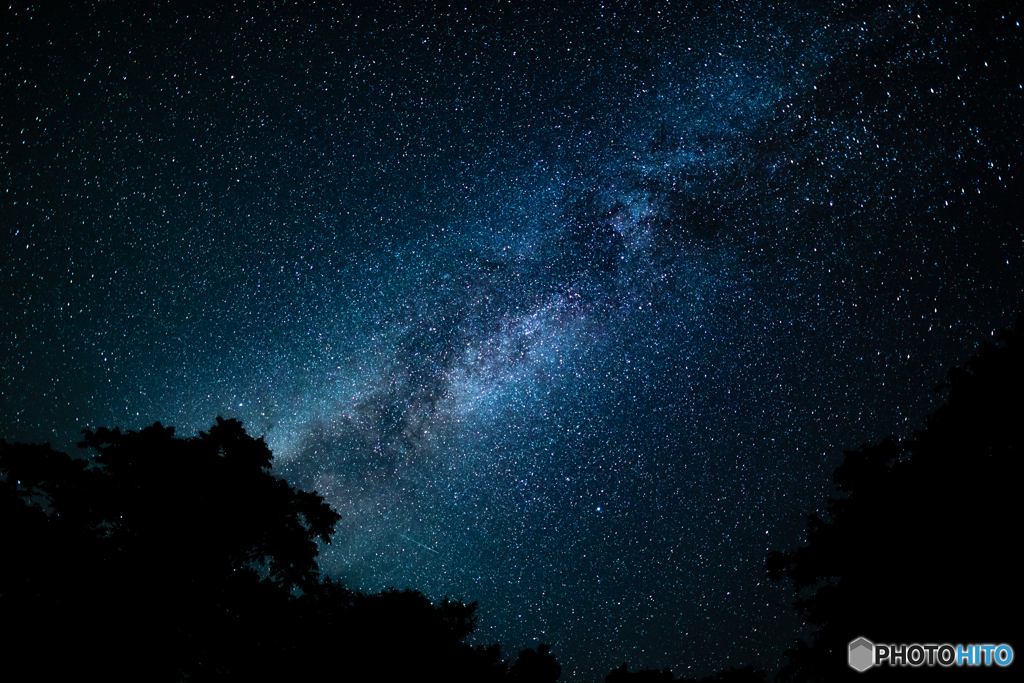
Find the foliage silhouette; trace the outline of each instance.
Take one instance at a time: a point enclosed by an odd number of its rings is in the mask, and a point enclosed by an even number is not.
[[[391,680],[422,678],[428,668],[451,681],[556,680],[559,666],[546,647],[524,651],[510,672],[498,646],[473,648],[464,642],[476,625],[476,605],[446,600],[435,606],[419,592],[390,590],[376,595],[357,594],[319,575],[317,542],[329,543],[339,516],[316,494],[297,490],[270,474],[272,455],[262,440],[247,435],[239,421],[219,419],[209,432],[184,440],[158,423],[137,433],[103,429],[85,433],[81,445],[93,454],[75,459],[44,446],[0,443],[0,618],[5,677],[68,678],[92,674],[111,680],[141,680],[309,678],[326,673],[351,680]]]
[[[522,650],[511,670],[511,679],[517,682],[554,683],[560,676],[561,668],[554,656],[549,651],[549,646],[541,643],[536,650],[526,649]]]
[[[766,564],[770,577],[791,580],[799,591],[796,606],[810,622],[820,627],[810,644],[799,642],[787,653],[791,662],[779,672],[778,681],[855,681],[860,674],[847,666],[847,644],[861,635],[876,643],[1020,644],[1016,617],[1021,607],[1018,564],[1013,547],[1018,516],[1016,469],[1024,443],[1024,360],[1021,315],[1013,331],[1002,331],[998,345],[987,344],[962,368],[952,369],[938,391],[949,391],[944,405],[925,420],[925,427],[903,441],[892,438],[848,452],[833,478],[838,494],[829,500],[825,514],[809,516],[806,546],[770,556]],[[871,677],[928,678],[965,676],[962,667],[872,668]]]
[[[268,614],[281,611],[291,591],[313,590],[319,585],[316,539],[328,543],[338,517],[317,495],[295,490],[269,473],[271,454],[262,440],[248,436],[238,421],[219,419],[210,431],[192,439],[175,439],[173,429],[156,424],[137,433],[103,429],[85,433],[80,445],[96,452],[92,457],[73,459],[46,446],[3,445],[0,460],[4,480],[0,495],[6,560],[0,586],[0,602],[6,623],[26,625],[6,637],[5,646],[40,673],[52,676],[94,669],[114,678],[140,677],[175,679],[202,671],[225,671],[233,657],[270,635],[248,633],[240,618],[257,603]],[[116,643],[116,655],[107,647]]]
[[[329,543],[338,517],[317,494],[297,490],[270,474],[272,455],[262,440],[248,436],[238,421],[218,419],[209,432],[184,440],[158,423],[137,433],[103,429],[85,433],[80,445],[93,453],[76,459],[43,446],[0,443],[0,623],[5,677],[61,678],[97,674],[108,680],[257,679],[330,675],[356,681],[423,678],[427,671],[451,681],[555,681],[561,668],[546,644],[521,653],[510,668],[497,645],[473,648],[465,642],[476,626],[476,604],[445,600],[436,606],[418,592],[389,590],[373,596],[352,591],[319,575],[317,542]],[[791,580],[799,592],[795,605],[818,630],[810,643],[795,642],[779,681],[840,681],[860,676],[846,665],[846,644],[860,635],[884,643],[1018,643],[1019,628],[1007,615],[1019,614],[1020,595],[1013,544],[1017,484],[1012,475],[1024,441],[1022,321],[1019,317],[1014,331],[1003,331],[998,346],[986,345],[962,368],[952,369],[940,390],[948,392],[946,403],[908,440],[891,438],[850,452],[835,473],[836,492],[824,514],[809,517],[806,546],[770,556],[765,566],[773,578]],[[964,671],[925,667],[873,670],[873,678],[964,676]],[[605,678],[609,682],[674,680],[669,669],[630,672],[624,663]],[[698,683],[753,683],[765,675],[748,667],[721,672]]]

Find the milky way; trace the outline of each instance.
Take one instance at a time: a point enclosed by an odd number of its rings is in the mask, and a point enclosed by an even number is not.
[[[766,582],[765,553],[798,543],[805,515],[820,506],[843,449],[919,426],[944,373],[1024,308],[1019,172],[1023,61],[1019,3],[812,3],[779,11],[743,3],[708,10],[662,4],[461,9],[254,6],[205,10],[104,5],[52,16],[26,5],[5,9],[0,119],[4,303],[0,437],[72,447],[81,428],[174,425],[183,436],[208,428],[216,416],[237,417],[273,448],[278,475],[322,495],[343,515],[334,542],[321,551],[324,572],[366,591],[394,585],[481,603],[477,641],[514,648],[551,642],[568,679],[597,680],[623,661],[691,676],[742,663],[773,669],[802,628],[785,587]]]

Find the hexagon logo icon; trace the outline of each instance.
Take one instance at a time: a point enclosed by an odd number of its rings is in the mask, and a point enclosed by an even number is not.
[[[874,653],[874,644],[863,637],[860,637],[849,643],[848,656],[848,662],[850,667],[860,672],[865,671],[873,665]]]

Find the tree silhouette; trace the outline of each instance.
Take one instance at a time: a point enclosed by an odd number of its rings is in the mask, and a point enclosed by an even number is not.
[[[57,680],[93,674],[107,680],[248,680],[310,678],[327,673],[351,680],[395,680],[421,678],[429,668],[451,681],[502,681],[510,674],[498,646],[473,648],[464,642],[475,626],[476,605],[446,600],[435,606],[419,592],[390,590],[376,595],[357,594],[318,574],[317,541],[328,543],[339,516],[316,494],[297,490],[270,474],[272,455],[262,440],[248,436],[238,421],[219,419],[209,432],[184,440],[158,423],[137,433],[103,429],[85,433],[81,445],[93,454],[75,459],[44,446],[0,443],[0,618],[5,675]],[[539,651],[525,651],[515,666],[538,680],[556,680],[558,666],[544,645]]]
[[[790,578],[800,592],[795,605],[818,630],[810,644],[799,642],[788,652],[790,663],[778,675],[780,681],[855,680],[860,674],[847,666],[847,643],[862,636],[876,643],[1020,644],[1017,621],[1006,616],[1019,614],[1021,593],[1014,544],[1018,511],[1016,471],[1024,439],[1024,365],[1021,333],[1024,317],[1018,317],[1015,331],[1002,331],[998,345],[987,344],[962,368],[952,369],[939,391],[949,391],[945,404],[925,420],[925,427],[903,441],[892,438],[848,452],[833,478],[839,494],[829,500],[825,514],[809,517],[806,546],[783,553],[772,553],[766,565],[772,578]],[[872,677],[964,677],[962,668],[923,667],[871,669]]]
[[[35,671],[55,675],[92,668],[112,677],[180,678],[187,673],[223,671],[235,657],[271,635],[247,633],[241,618],[252,605],[260,604],[266,614],[281,609],[291,591],[314,590],[319,582],[316,539],[328,543],[338,517],[318,495],[296,490],[270,475],[271,454],[262,440],[248,436],[238,421],[218,419],[211,431],[192,439],[179,439],[158,423],[137,433],[103,429],[85,433],[80,445],[96,452],[92,457],[73,459],[46,446],[2,445],[0,464],[5,483],[0,493],[6,562],[0,581],[0,602],[6,623],[29,625],[8,636],[5,644]]]
[[[554,683],[560,676],[561,668],[554,656],[549,651],[549,646],[541,643],[536,650],[528,649],[521,650],[517,659],[511,670],[511,679],[517,682]]]
[[[103,429],[85,432],[80,445],[92,453],[77,459],[44,446],[0,443],[0,615],[5,676],[62,679],[96,674],[107,680],[140,680],[310,678],[327,673],[351,680],[422,679],[427,671],[450,681],[555,681],[561,668],[546,644],[522,651],[510,668],[497,645],[473,648],[465,642],[475,627],[476,604],[445,600],[436,606],[418,592],[389,590],[373,596],[354,592],[319,575],[317,542],[329,543],[338,517],[317,494],[297,490],[271,475],[272,455],[262,440],[247,435],[238,421],[218,419],[209,432],[184,440],[158,423],[137,433]],[[834,474],[837,492],[823,514],[809,517],[806,546],[770,556],[766,566],[772,577],[791,580],[799,592],[795,605],[818,629],[810,643],[796,642],[778,681],[854,680],[859,675],[846,665],[847,643],[861,635],[879,643],[1018,643],[1019,627],[1006,616],[1019,614],[1020,596],[1013,545],[1017,487],[1013,467],[1024,446],[1024,366],[1019,317],[1016,332],[1003,331],[997,345],[984,345],[963,369],[952,369],[940,390],[948,392],[946,402],[909,440],[891,438],[850,452]],[[925,667],[873,670],[872,677],[940,677],[964,671]],[[673,680],[670,670],[629,672],[625,664],[607,676],[608,682]],[[748,667],[719,673],[699,683],[764,681],[763,674]]]

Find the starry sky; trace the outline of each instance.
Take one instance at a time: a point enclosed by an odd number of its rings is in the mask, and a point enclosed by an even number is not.
[[[788,606],[789,592],[764,578],[765,554],[798,543],[806,514],[821,507],[844,448],[913,429],[938,400],[930,389],[1024,308],[1024,243],[1020,224],[1024,62],[1020,2],[792,2],[784,9],[756,3],[606,2],[586,3],[204,3],[80,2],[64,9],[17,3],[0,10],[0,247],[3,311],[0,334],[0,437],[73,449],[82,428],[174,425],[182,437],[209,428],[217,415],[238,418],[273,449],[278,476],[322,495],[342,516],[333,544],[322,549],[322,569],[356,589],[399,587],[481,603],[477,640],[513,649],[550,642],[568,680],[598,680],[623,661],[692,676],[747,663],[773,670],[803,626]]]

